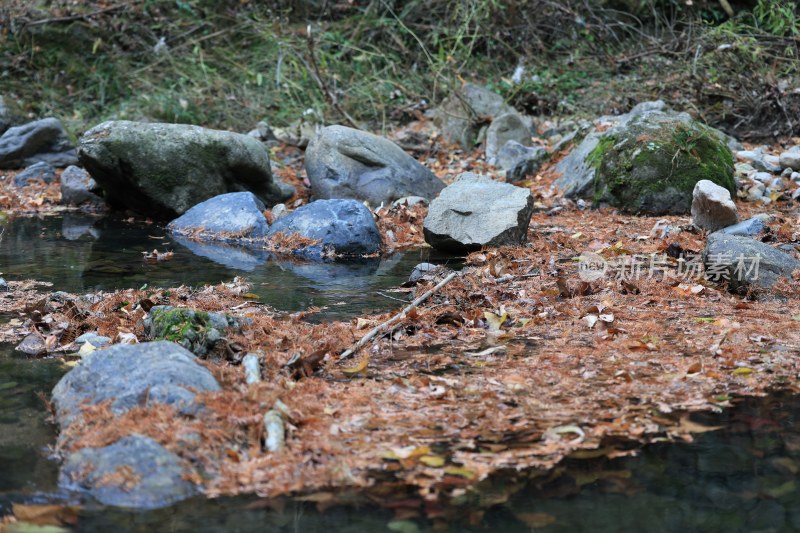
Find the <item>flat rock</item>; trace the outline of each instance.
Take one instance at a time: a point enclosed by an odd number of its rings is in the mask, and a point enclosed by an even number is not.
[[[463,253],[479,249],[484,246],[494,246],[520,244],[526,240],[527,230],[533,210],[533,198],[529,189],[520,188],[510,184],[496,182],[486,177],[470,173],[463,173],[432,202],[424,222],[424,239],[433,247],[447,252]]]
[[[435,122],[446,142],[459,145],[465,149],[470,149],[475,145],[481,125],[488,118],[494,118],[507,113],[516,113],[512,106],[507,105],[501,96],[480,86],[468,83],[447,97],[436,111]]]
[[[319,134],[308,146],[305,157],[305,166],[314,197],[318,199],[349,198],[366,201],[376,207],[382,203],[389,204],[395,200],[407,196],[420,196],[432,199],[445,185],[429,170],[391,141],[367,132],[341,126],[329,126],[322,129]]]
[[[15,186],[20,187],[26,186],[30,181],[41,181],[45,183],[52,183],[55,178],[55,167],[47,162],[40,161],[29,166],[17,174],[14,178],[14,182]]]
[[[59,484],[66,489],[86,492],[101,504],[119,507],[141,509],[152,509],[164,507],[197,494],[197,488],[186,479],[190,471],[177,455],[169,451],[149,437],[135,434],[123,438],[108,446],[97,448],[84,448],[68,456],[59,474]],[[121,470],[127,473],[120,475]]]
[[[485,153],[486,159],[490,164],[494,164],[502,148],[510,141],[516,142],[523,146],[531,146],[531,131],[520,116],[515,112],[502,114],[493,120],[487,131]]]
[[[780,277],[791,278],[792,272],[800,268],[800,262],[788,254],[750,237],[738,236],[716,232],[709,235],[703,254],[703,259],[706,270],[706,278],[712,281],[728,281],[731,289],[736,290],[753,286],[761,288],[771,288]]]
[[[219,385],[209,371],[198,363],[193,353],[172,342],[161,341],[127,345],[116,345],[94,352],[83,358],[80,364],[65,374],[53,390],[52,398],[58,423],[63,429],[81,415],[81,405],[87,404],[92,405],[111,399],[111,409],[118,415],[134,407],[155,403],[174,404],[186,413],[196,411],[194,396],[196,392],[219,390]]]
[[[225,242],[234,242],[261,238],[267,236],[269,229],[269,225],[263,213],[266,207],[255,195],[249,192],[238,192],[219,195],[198,204],[191,208],[182,215],[168,224],[167,229],[179,235],[189,235],[193,237],[208,240],[217,240]]]
[[[127,121],[109,121],[96,126],[84,134],[79,143],[78,156],[82,165],[105,191],[105,198],[112,207],[129,208],[155,216],[172,216],[182,214],[197,204],[224,193],[249,191],[265,204],[270,205],[286,200],[294,193],[293,188],[273,178],[267,148],[257,140],[246,135],[180,124],[142,123]]]
[[[60,182],[62,203],[69,205],[79,205],[87,202],[92,203],[99,204],[103,202],[102,198],[95,193],[100,192],[100,188],[93,178],[82,168],[73,165],[66,168],[62,173]]]
[[[784,169],[789,168],[795,171],[800,170],[800,146],[794,146],[789,149],[781,153],[779,157],[779,166]]]
[[[708,180],[701,180],[694,186],[691,210],[693,223],[698,227],[711,232],[736,224],[739,220],[737,208],[731,197],[730,191]]]
[[[0,137],[0,169],[13,169],[28,166],[38,162],[45,162],[56,167],[65,167],[77,162],[75,148],[70,142],[68,136],[61,123],[56,118],[46,118],[9,128]]]
[[[318,200],[297,209],[291,213],[274,222],[270,230],[270,237],[280,232],[290,236],[295,235],[319,241],[317,244],[303,247],[295,253],[299,256],[314,260],[333,255],[356,257],[379,253],[382,248],[382,240],[372,213],[362,204],[355,200],[335,199],[331,200]]]

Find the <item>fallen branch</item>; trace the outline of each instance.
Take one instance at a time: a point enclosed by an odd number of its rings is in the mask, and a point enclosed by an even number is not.
[[[70,22],[78,20],[84,20],[95,16],[112,12],[129,6],[131,2],[126,2],[121,4],[94,11],[89,13],[76,15],[50,18],[33,21],[27,24],[28,27],[43,25],[54,23],[59,23]]]
[[[416,299],[406,307],[398,314],[377,326],[370,331],[350,348],[344,352],[339,357],[339,361],[343,361],[360,350],[371,340],[388,327],[401,320],[406,317],[409,312],[418,306],[443,287],[459,274],[456,272],[452,272],[438,284],[428,291]]]

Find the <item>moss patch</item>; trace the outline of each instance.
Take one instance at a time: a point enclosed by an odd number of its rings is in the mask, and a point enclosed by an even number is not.
[[[710,129],[696,122],[665,118],[661,116],[645,116],[630,125],[626,130],[602,137],[597,147],[587,156],[587,163],[596,169],[593,198],[596,205],[609,204],[627,212],[653,214],[684,214],[690,211],[693,188],[698,181],[707,179],[735,193],[732,153]]]

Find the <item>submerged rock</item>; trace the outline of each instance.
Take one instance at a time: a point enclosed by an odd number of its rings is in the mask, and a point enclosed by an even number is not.
[[[696,183],[704,179],[711,181],[734,193],[736,189],[733,177],[733,158],[726,144],[724,135],[693,120],[687,114],[664,111],[661,101],[637,105],[629,114],[618,117],[608,117],[615,125],[609,129],[590,133],[555,169],[563,175],[554,184],[569,197],[593,198],[595,205],[609,204],[627,212],[651,214],[687,214],[690,210],[693,189]]]
[[[388,139],[366,132],[342,126],[330,126],[321,130],[319,134],[309,145],[306,151],[305,166],[314,197],[320,199],[349,198],[365,201],[376,207],[382,203],[388,204],[399,198],[410,196],[434,197],[445,185],[430,171]]]
[[[507,113],[515,113],[514,108],[506,104],[501,96],[480,86],[468,82],[449,96],[436,111],[435,121],[441,132],[446,142],[459,145],[465,149],[471,149],[476,143],[479,131],[486,118],[494,118]]]
[[[66,489],[85,491],[101,504],[126,508],[151,509],[165,507],[196,494],[197,490],[194,484],[186,480],[191,472],[178,456],[169,451],[149,437],[135,434],[123,438],[111,445],[99,448],[84,448],[68,456],[60,472],[59,484]]]
[[[424,222],[424,234],[426,242],[435,248],[450,252],[463,253],[475,250],[485,246],[497,246],[511,244],[520,244],[526,240],[527,230],[533,210],[533,198],[529,189],[525,189],[505,183],[496,182],[486,177],[470,173],[463,173],[430,204],[429,210]]]
[[[266,236],[269,230],[269,225],[263,214],[266,207],[256,196],[249,192],[239,192],[219,195],[196,205],[191,208],[182,215],[168,224],[167,229],[179,235],[186,235],[205,240],[217,240],[227,242],[262,238]]]
[[[372,213],[362,204],[355,200],[333,199],[335,200],[318,200],[304,206],[274,222],[269,232],[270,238],[280,233],[290,236],[298,236],[319,242],[299,248],[295,253],[301,257],[317,260],[328,256],[335,255],[355,257],[376,254],[382,250],[382,240]]]
[[[198,363],[192,353],[173,342],[160,341],[128,345],[116,345],[94,352],[83,358],[80,364],[65,374],[52,391],[52,398],[57,422],[64,429],[81,416],[81,405],[93,405],[110,400],[113,413],[120,414],[134,407],[158,403],[176,405],[182,413],[193,413],[199,408],[194,399],[196,392],[219,390],[219,385],[209,371]]]
[[[85,170],[75,166],[70,166],[62,172],[60,183],[61,189],[62,203],[69,205],[79,205],[87,202],[99,204],[104,201],[97,195],[101,190],[98,185]]]
[[[729,235],[719,232],[709,235],[703,254],[703,259],[706,270],[706,278],[712,281],[728,281],[731,289],[736,290],[753,286],[761,288],[771,288],[780,277],[791,279],[792,272],[800,268],[800,262],[788,254],[778,250],[769,245],[749,237]]]
[[[270,257],[270,253],[264,250],[228,244],[217,241],[200,241],[174,234],[173,238],[176,243],[188,249],[191,253],[208,259],[216,263],[233,269],[251,272],[268,261]]]
[[[7,129],[0,137],[0,168],[7,169],[14,169],[30,165],[37,162],[44,162],[56,167],[65,167],[77,162],[75,148],[71,143],[60,121],[54,118],[46,118]]]
[[[731,197],[730,191],[708,180],[701,180],[694,186],[691,210],[693,223],[698,227],[711,232],[738,223],[738,212],[736,206]]]
[[[221,194],[232,192],[249,191],[268,206],[286,200],[294,193],[293,188],[272,178],[268,151],[259,141],[246,135],[179,124],[140,123],[127,121],[109,121],[92,128],[81,138],[78,153],[81,163],[104,190],[106,199],[112,207],[134,209],[144,213],[162,216],[182,214],[197,204]]]
[[[51,164],[44,162],[38,162],[29,166],[15,176],[14,181],[15,186],[22,187],[26,185],[32,180],[39,180],[45,183],[52,183],[55,178],[55,169]]]

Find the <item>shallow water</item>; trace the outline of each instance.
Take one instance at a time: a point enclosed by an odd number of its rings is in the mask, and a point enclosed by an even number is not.
[[[279,260],[262,251],[175,239],[156,224],[130,223],[118,218],[71,214],[38,218],[18,217],[7,222],[0,244],[0,271],[7,280],[31,279],[53,282],[53,289],[76,293],[141,287],[146,284],[151,287],[198,286],[230,281],[237,276],[246,277],[252,284],[252,290],[263,302],[283,311],[298,311],[314,306],[327,308],[317,319],[344,318],[398,307],[399,303],[377,292],[383,289],[393,288],[405,281],[415,265],[421,262],[458,264],[451,257],[440,255],[430,249],[402,252],[380,260],[315,264]],[[154,250],[174,252],[173,260],[152,264],[145,263],[142,252]]]
[[[497,479],[491,488],[493,501],[506,501],[489,508],[480,519],[451,524],[452,531],[606,531],[610,532],[667,531],[800,531],[800,409],[799,397],[776,395],[770,398],[745,400],[720,415],[696,416],[694,420],[724,428],[696,436],[694,443],[668,443],[648,446],[636,457],[617,459],[568,460],[547,475],[531,480],[524,489],[506,494],[509,480]],[[19,218],[8,224],[0,248],[0,269],[8,280],[33,278],[55,283],[53,289],[80,293],[94,290],[149,286],[199,285],[231,280],[236,275],[247,276],[262,301],[291,312],[313,305],[330,307],[323,318],[344,317],[374,309],[383,310],[401,305],[376,293],[379,289],[397,286],[418,261],[438,262],[426,252],[410,252],[382,261],[365,264],[300,265],[276,261],[265,254],[175,242],[156,226],[113,219],[69,215],[61,217]],[[252,498],[208,500],[198,498],[157,512],[128,512],[85,503],[74,531],[150,532],[285,531],[430,531],[434,525],[422,519],[396,523],[390,512],[369,506],[332,508],[320,513],[312,504],[287,501],[279,511]],[[57,465],[46,457],[56,435],[38,393],[47,394],[67,368],[56,360],[31,360],[18,356],[10,345],[0,345],[0,516],[10,512],[12,503],[80,502],[79,495],[62,493],[57,486]],[[144,263],[141,252],[157,248],[176,252],[172,261],[151,265]],[[477,496],[457,513],[465,517],[480,507]]]

